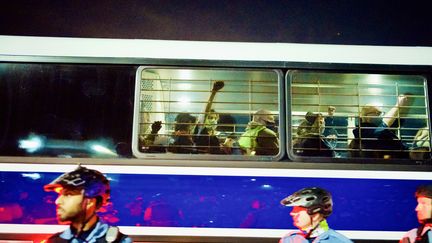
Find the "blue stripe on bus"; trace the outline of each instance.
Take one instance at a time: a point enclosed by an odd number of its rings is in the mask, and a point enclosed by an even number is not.
[[[265,177],[229,176],[171,175],[120,174],[107,174],[111,179],[111,203],[100,215],[105,220],[119,226],[163,226],[186,227],[239,228],[254,228],[277,229],[293,228],[291,217],[289,216],[290,208],[283,207],[278,203],[282,198],[303,187],[320,186],[332,192],[334,203],[334,212],[329,219],[330,227],[341,230],[404,231],[417,226],[415,210],[416,201],[413,195],[417,186],[431,181],[402,180],[394,179],[359,179],[325,178]],[[56,193],[43,192],[43,186],[57,177],[60,173],[34,173],[0,172],[0,223],[33,224],[55,224],[55,205]]]

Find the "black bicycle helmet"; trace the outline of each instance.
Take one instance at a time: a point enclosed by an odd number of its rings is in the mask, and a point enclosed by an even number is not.
[[[281,200],[281,204],[285,206],[291,207],[298,206],[303,207],[307,209],[307,213],[310,215],[317,213],[321,213],[324,217],[328,217],[332,213],[333,205],[332,197],[330,193],[325,190],[321,188],[315,187],[310,188],[304,188]]]
[[[110,188],[109,181],[101,172],[83,167],[78,165],[78,168],[73,171],[65,173],[60,176],[54,180],[50,183],[44,186],[44,191],[57,191],[62,188],[77,189],[84,189],[84,197],[88,198],[92,198],[101,197],[102,201],[102,206],[109,201],[110,195]]]

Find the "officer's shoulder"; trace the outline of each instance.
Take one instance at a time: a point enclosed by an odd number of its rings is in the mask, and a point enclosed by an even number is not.
[[[414,228],[410,230],[403,235],[402,239],[405,238],[409,238],[411,240],[416,238],[417,234],[417,230],[419,229],[416,228]]]
[[[305,239],[301,231],[292,231],[288,233],[281,238],[280,243],[289,242],[300,242],[305,241]]]
[[[127,235],[122,233],[123,232],[119,232],[119,236],[118,237],[119,241],[117,242],[124,243],[131,243],[133,242],[131,238]]]
[[[122,233],[119,228],[120,227],[114,226],[110,226],[106,224],[105,223],[105,227],[107,227],[107,228],[104,234],[105,236],[106,237],[101,237],[101,239],[105,240],[100,242],[104,242],[123,243],[129,243],[133,242],[131,238],[127,235]]]
[[[57,232],[59,233],[56,233],[52,235],[47,239],[44,241],[47,243],[53,243],[68,242],[68,241],[60,237],[60,236],[62,232]]]
[[[351,243],[354,241],[352,241],[344,235],[334,230],[330,230],[329,239],[330,237],[331,242],[339,243]]]

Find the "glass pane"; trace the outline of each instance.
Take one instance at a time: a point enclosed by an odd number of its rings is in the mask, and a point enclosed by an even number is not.
[[[430,151],[428,110],[425,77],[418,75],[392,75],[370,74],[331,73],[300,71],[293,71],[288,74],[291,82],[291,145],[289,149],[294,157],[306,157],[315,156],[343,158],[348,157],[354,157],[388,159],[408,159],[419,160],[430,159]]]
[[[197,69],[183,68],[143,68],[138,71],[140,89],[138,90],[139,106],[135,114],[139,123],[138,127],[136,156],[141,157],[151,153],[168,154],[213,154],[239,157],[260,155],[275,156],[279,153],[279,133],[278,129],[279,111],[279,94],[278,90],[279,74],[272,70]]]
[[[0,98],[2,105],[0,112],[0,124],[1,130],[0,155],[7,156],[33,156],[56,157],[101,157],[114,158],[122,156],[131,156],[131,142],[133,110],[133,95],[135,67],[95,65],[26,64],[20,63],[14,64],[0,63]]]

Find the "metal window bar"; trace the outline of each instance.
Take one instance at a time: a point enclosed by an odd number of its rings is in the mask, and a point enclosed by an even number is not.
[[[191,125],[191,123],[185,123],[177,122],[172,118],[181,112],[175,107],[179,100],[175,98],[176,93],[186,92],[192,96],[195,94],[209,94],[211,90],[200,89],[186,90],[173,88],[176,82],[185,82],[185,80],[173,79],[159,79],[158,82],[164,81],[168,82],[168,88],[164,87],[157,89],[153,87],[141,86],[141,103],[140,108],[141,113],[150,114],[160,114],[167,118],[160,124],[165,128],[165,132],[156,134],[159,136],[166,136],[165,144],[157,144],[163,149],[159,150],[152,150],[152,145],[145,144],[144,140],[148,137],[152,138],[152,135],[148,128],[154,123],[141,120],[139,136],[141,141],[140,151],[144,152],[164,152],[165,148],[168,153],[171,148],[178,148],[189,147],[172,143],[173,137],[182,137],[186,139],[193,140],[202,138],[208,142],[213,138],[210,134],[199,134],[195,133],[187,135],[175,135],[174,125]],[[270,106],[277,110],[278,104],[277,100],[273,101],[255,101],[260,97],[254,98],[253,95],[271,95],[277,97],[278,93],[278,89],[277,80],[229,80],[230,84],[248,85],[249,93],[246,94],[249,100],[248,102],[236,100],[238,96],[232,96],[236,99],[230,100],[215,100],[212,107],[227,107],[248,105],[248,109],[243,109],[239,112],[231,112],[227,109],[217,109],[216,112],[220,114],[236,115],[240,115],[252,117],[253,113],[253,107],[262,106]],[[232,130],[231,137],[240,137],[247,126],[246,122],[242,124],[226,123],[221,125],[227,127],[231,126]],[[199,120],[199,116],[211,114],[213,112],[204,112],[195,110],[187,113],[194,116],[198,120],[191,126],[202,127],[206,124]],[[219,148],[221,145],[201,145],[193,144],[193,153],[206,153],[205,149]],[[144,95],[149,92],[164,92],[169,96],[168,100],[164,99],[150,99]],[[158,103],[169,108],[164,111],[160,110],[152,111],[145,103]],[[233,90],[223,90],[219,91],[218,95],[236,95],[234,94],[244,95],[244,92],[240,93],[239,91]],[[199,99],[192,99],[189,104],[204,107],[207,102]],[[212,80],[195,80],[191,79],[187,82],[208,82],[211,89]],[[256,85],[266,86],[266,89],[257,89]],[[219,141],[219,143],[230,134],[224,134]],[[232,149],[240,149],[235,144]]]
[[[355,96],[357,102],[347,105],[338,103],[333,106],[347,110],[353,110],[350,108],[356,108],[357,112],[353,113],[349,112],[339,116],[335,115],[334,117],[345,117],[349,120],[355,120],[360,121],[360,116],[362,109],[366,105],[365,101],[375,97],[381,99],[394,99],[398,100],[399,95],[404,94],[401,90],[421,88],[425,89],[425,82],[423,85],[407,83],[401,84],[397,82],[378,86],[381,90],[384,86],[390,94],[373,94],[361,93],[366,91],[363,89],[370,86],[362,83],[361,80],[350,84],[338,84],[338,79],[331,83],[323,84],[319,78],[312,83],[301,83],[301,79],[297,79],[297,83],[292,83],[292,105],[294,113],[292,116],[292,147],[294,154],[302,154],[296,152],[299,150],[313,150],[317,151],[326,150],[330,150],[317,141],[323,139],[315,136],[301,136],[296,134],[300,126],[297,122],[305,120],[305,112],[310,111],[319,112],[323,113],[323,109],[330,105],[328,101],[331,96],[345,97],[349,98]],[[392,132],[397,135],[394,139],[389,139],[389,143],[397,141],[401,141],[408,145],[418,142],[411,133],[420,129],[417,127],[404,127],[400,120],[413,120],[418,122],[428,124],[427,107],[426,102],[420,102],[420,104],[397,105],[397,111],[395,114],[393,127],[385,128],[390,132]],[[362,152],[412,152],[411,147],[405,147],[400,149],[372,148],[363,145],[371,141],[379,142],[378,138],[363,137],[361,131],[358,138],[352,138],[350,134],[356,127],[360,131],[373,128],[365,126],[360,123],[356,125],[338,126],[328,126],[326,123],[326,128],[335,129],[346,129],[347,133],[346,136],[338,136],[335,147],[332,151],[341,152],[347,154],[353,151]],[[425,92],[414,94],[408,94],[409,99],[426,100]],[[315,143],[314,147],[300,146],[300,139],[307,139],[312,140],[311,144]],[[347,147],[341,149],[342,144],[349,145],[352,141],[361,143],[358,148]],[[355,90],[348,93],[339,93],[338,90],[344,90],[347,85]],[[400,111],[406,109],[414,110],[419,113],[418,115],[409,113],[404,114]],[[389,104],[380,105],[385,111],[390,109],[394,106]],[[334,90],[324,93],[324,89],[330,87]],[[424,151],[431,151],[429,144]],[[423,128],[429,133],[429,127]],[[377,118],[380,116],[368,116],[372,118]],[[384,119],[389,117],[384,115]],[[389,87],[392,91],[388,91]],[[392,158],[391,156],[386,158]]]

